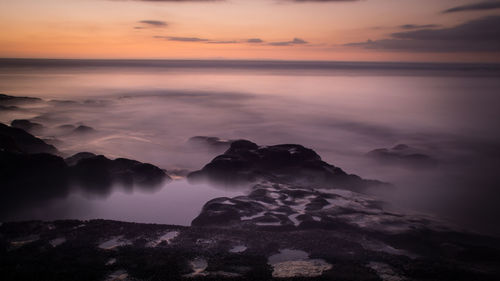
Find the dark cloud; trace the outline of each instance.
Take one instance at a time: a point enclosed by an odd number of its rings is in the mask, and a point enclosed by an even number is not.
[[[239,42],[234,40],[230,40],[228,41],[212,41],[206,42],[209,44],[238,44]]]
[[[412,24],[406,24],[404,25],[400,25],[399,27],[403,29],[422,29],[435,28],[439,27],[439,25],[433,24],[418,25]]]
[[[449,28],[433,29],[422,29],[395,33],[391,34],[391,38],[377,40],[345,44],[345,46],[361,47],[368,49],[374,49],[402,51],[431,52],[500,52],[500,29],[497,27],[500,26],[500,16],[491,16],[478,19],[472,20],[457,26]]]
[[[325,2],[350,2],[361,1],[359,0],[286,0],[284,1],[291,2],[314,2],[318,3]]]
[[[295,38],[291,41],[277,42],[273,42],[269,43],[269,45],[276,46],[289,46],[294,45],[307,44],[308,42],[302,39],[298,38]]]
[[[147,2],[223,2],[227,0],[134,0],[132,1]],[[299,3],[303,2],[305,3],[309,2],[314,3],[314,2],[318,3],[337,2],[350,2],[361,1],[359,0],[281,0],[284,2],[295,2]]]
[[[188,42],[205,42],[210,40],[208,39],[201,38],[195,37],[184,37],[166,36],[154,36],[154,38],[163,39],[165,39],[169,41],[173,41]]]
[[[259,38],[251,38],[247,40],[247,43],[263,43],[264,41]]]
[[[148,26],[157,27],[164,27],[168,26],[167,22],[163,21],[153,20],[142,20],[138,23],[144,24]]]
[[[226,1],[224,0],[134,0],[132,1],[143,2],[217,2]]]
[[[500,9],[500,2],[496,1],[484,1],[486,2],[481,2],[473,4],[463,5],[454,7],[443,11],[442,13],[465,12],[463,11],[480,11],[487,10]]]

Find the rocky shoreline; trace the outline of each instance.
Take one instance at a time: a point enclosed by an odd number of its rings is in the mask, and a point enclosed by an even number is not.
[[[222,140],[217,138],[197,137],[192,140],[199,145],[207,144],[225,151],[199,170],[186,175],[192,183],[211,181],[228,186],[239,185],[249,186],[248,194],[231,198],[223,197],[209,200],[189,226],[149,224],[103,220],[82,220],[5,222],[0,225],[0,280],[300,280],[500,280],[500,239],[461,230],[429,217],[388,211],[384,203],[364,193],[367,188],[395,188],[390,184],[349,174],[340,168],[323,161],[316,152],[301,145],[291,144],[260,146],[248,140]],[[17,121],[15,128],[0,123],[0,169],[1,191],[5,194],[0,211],[5,212],[41,197],[64,196],[72,185],[106,194],[115,183],[133,188],[138,185],[153,187],[171,179],[163,169],[150,164],[123,158],[112,159],[86,152],[63,158],[55,147],[25,131],[33,124]],[[0,100],[10,101],[3,106],[13,106],[13,97],[0,95]],[[391,157],[405,158],[392,152]]]

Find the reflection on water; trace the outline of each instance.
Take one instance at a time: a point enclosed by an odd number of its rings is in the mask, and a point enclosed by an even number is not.
[[[227,196],[231,197],[241,195],[245,192],[241,189],[233,190],[218,188],[205,184],[192,185],[183,180],[178,180],[168,184],[159,191],[153,192],[136,191],[132,193],[119,189],[115,190],[109,197],[101,197],[94,194],[87,194],[80,192],[76,192],[63,199],[57,199],[41,202],[36,207],[27,207],[23,210],[16,213],[7,214],[3,219],[7,221],[16,220],[39,219],[43,220],[66,219],[107,219],[146,223],[156,223],[186,225],[190,225],[192,219],[198,215],[204,203],[216,197]]]
[[[324,160],[365,178],[372,178],[396,183],[397,191],[384,195],[396,204],[438,214],[467,223],[485,221],[491,226],[500,210],[497,204],[500,194],[497,190],[500,171],[500,132],[495,120],[500,120],[499,78],[495,75],[471,72],[454,72],[448,65],[446,75],[434,70],[432,65],[417,71],[406,69],[399,71],[368,66],[349,69],[323,70],[288,69],[238,68],[236,72],[230,67],[212,68],[191,66],[178,68],[146,67],[50,67],[0,68],[0,93],[40,97],[49,102],[23,105],[21,110],[0,110],[0,122],[9,123],[16,118],[29,119],[45,127],[36,134],[51,142],[68,155],[76,152],[87,151],[112,157],[125,157],[154,164],[166,170],[198,170],[218,153],[192,145],[186,141],[193,136],[214,136],[226,139],[246,138],[260,144],[298,143],[314,149]],[[185,223],[194,217],[204,202],[221,194],[209,189],[175,182],[152,194],[114,192],[106,199],[92,200],[76,193],[47,207],[32,217],[52,219],[54,214],[68,218],[82,218],[101,217],[144,222]],[[387,165],[364,156],[376,148],[391,148],[399,144],[406,144],[437,161],[437,168],[417,169]],[[87,134],[72,134],[60,129],[84,125],[95,129]],[[173,198],[178,198],[186,204],[177,204]],[[71,205],[87,208],[64,208]],[[166,216],[169,212],[177,214],[172,217]],[[192,205],[183,200],[194,200]]]

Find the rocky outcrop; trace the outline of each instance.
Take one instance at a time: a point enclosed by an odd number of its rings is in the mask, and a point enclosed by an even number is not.
[[[280,230],[272,229],[250,230],[226,228],[206,228],[96,220],[84,221],[69,220],[49,222],[34,221],[24,222],[6,222],[0,228],[0,277],[4,280],[115,280],[117,276],[131,280],[255,280],[263,281],[280,280],[405,280],[410,281],[437,280],[444,281],[499,280],[500,250],[500,239],[473,234],[414,230],[403,234],[384,234],[339,226],[328,230],[320,229]]]
[[[223,197],[214,199],[205,204],[200,214],[192,222],[193,226],[234,228],[243,229],[266,229],[270,228],[286,230],[315,228],[320,229],[335,229],[341,227],[348,229],[355,229],[386,233],[402,233],[417,229],[440,229],[442,226],[425,217],[413,216],[408,216],[384,210],[382,202],[359,193],[337,189],[314,189],[309,187],[264,182],[254,185],[247,196],[240,196],[232,198]]]
[[[4,124],[0,123],[0,150],[5,151],[17,152],[26,153],[47,153],[56,154],[58,153],[57,149],[53,146],[46,143],[42,140],[33,136],[22,129],[16,128],[11,127]]]
[[[206,180],[229,185],[250,183],[265,180],[280,183],[298,184],[302,183],[312,186],[318,186],[330,188],[341,188],[353,190],[361,190],[367,187],[386,184],[378,181],[363,179],[356,175],[348,174],[341,169],[323,161],[319,155],[312,150],[296,144],[288,144],[269,146],[261,146],[246,140],[239,140],[233,142],[228,150],[223,154],[218,156],[200,170],[189,174],[188,179],[193,182]]]
[[[165,172],[165,171],[153,165],[133,160],[122,158],[111,160],[102,155],[94,156],[86,155],[83,158],[81,154],[72,156],[73,160],[79,156],[80,160],[76,164],[70,167],[71,174],[71,178],[81,185],[98,187],[105,186],[110,186],[114,184],[121,184],[127,186],[139,185],[144,186],[154,186],[158,185],[166,180],[172,180]]]
[[[36,134],[42,131],[44,127],[41,124],[29,121],[30,120],[20,119],[16,119],[11,122],[11,126],[15,128],[18,128],[31,133]]]
[[[153,188],[171,179],[164,170],[150,164],[123,158],[111,160],[104,156],[86,152],[78,153],[65,159],[52,153],[59,153],[54,146],[50,145],[19,128],[14,128],[0,123],[0,193],[0,212],[6,211],[10,208],[21,208],[25,204],[29,204],[67,195],[72,185],[77,185],[85,191],[100,194],[107,194],[116,183],[128,188],[137,186],[141,188]]]
[[[213,151],[217,152],[221,152],[227,150],[230,146],[233,141],[234,143],[234,140],[227,140],[221,139],[217,137],[199,136],[193,136],[195,137],[191,137],[188,141],[188,144],[198,147],[204,148]]]
[[[79,126],[75,128],[72,132],[75,134],[87,134],[92,133],[97,131],[91,127],[83,125],[79,125]]]
[[[69,166],[73,166],[77,164],[80,160],[90,158],[92,158],[96,156],[96,154],[88,152],[79,152],[65,159],[65,161]]]
[[[0,104],[3,105],[13,105],[23,103],[28,103],[41,102],[42,100],[38,98],[30,97],[25,97],[11,96],[3,94],[0,94]]]
[[[366,156],[383,164],[393,165],[398,166],[405,166],[415,168],[430,168],[434,167],[438,164],[437,160],[419,150],[411,147],[405,144],[399,144],[391,148],[382,148],[373,150],[366,154]]]

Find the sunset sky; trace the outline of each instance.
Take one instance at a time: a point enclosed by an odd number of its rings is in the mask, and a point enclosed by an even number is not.
[[[247,0],[193,1],[189,0],[0,0],[0,58],[107,58],[190,59],[275,59],[300,60],[401,61],[423,61],[500,62],[500,1],[468,0]]]

